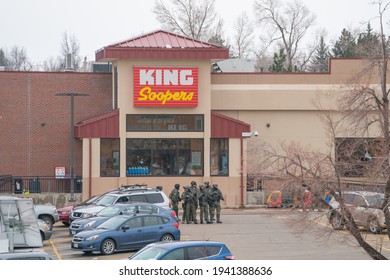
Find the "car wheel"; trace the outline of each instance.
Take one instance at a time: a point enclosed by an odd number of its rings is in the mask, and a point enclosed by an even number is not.
[[[116,245],[114,240],[110,239],[107,239],[102,242],[100,250],[102,254],[106,255],[113,254],[116,248]]]
[[[378,221],[377,218],[370,218],[367,225],[368,229],[371,233],[377,234],[381,232],[381,229]]]
[[[344,222],[342,216],[338,214],[335,214],[331,216],[330,221],[331,224],[334,229],[339,230],[343,229],[344,227]]]
[[[170,234],[165,234],[161,237],[160,241],[166,242],[170,242],[174,240],[174,237]]]
[[[43,216],[38,218],[42,220],[48,225],[50,231],[54,230],[53,229],[53,223],[52,219],[48,216]]]

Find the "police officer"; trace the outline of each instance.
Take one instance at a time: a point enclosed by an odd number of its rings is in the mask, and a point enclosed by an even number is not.
[[[208,181],[205,181],[204,184],[204,188],[207,194],[207,206],[206,206],[207,208],[208,216],[211,217],[211,213],[212,201],[210,196],[211,190],[211,189],[210,185]],[[209,218],[210,222],[212,222],[211,218],[210,220]]]
[[[192,181],[191,184],[191,189],[192,191],[195,195],[195,207],[197,211],[198,205],[198,201],[197,197],[198,191],[197,183],[194,181]]]
[[[217,223],[222,223],[220,216],[221,211],[220,200],[224,200],[222,193],[219,189],[217,184],[213,184],[212,187],[210,194],[210,197],[212,202],[212,206],[210,209],[210,221],[212,224],[214,217],[214,213],[216,210],[216,219]]]
[[[194,195],[195,213],[195,217],[197,212],[198,206],[198,190],[197,183],[195,181],[191,181],[190,185],[190,189]],[[190,221],[194,221],[192,219],[192,216],[190,216]]]
[[[191,186],[187,186],[186,188],[185,186],[185,190],[182,195],[182,199],[186,205],[185,210],[185,220],[188,225],[192,220],[196,225],[198,223],[196,217],[195,206],[196,194],[194,194],[190,187]]]
[[[182,222],[184,225],[186,218],[186,202],[184,194],[187,190],[188,186],[184,186],[183,189],[184,187],[184,191],[182,195],[181,194],[182,208],[183,212],[182,217]]]
[[[175,211],[176,215],[176,216],[179,220],[179,212],[178,205],[181,200],[179,189],[180,189],[180,184],[176,184],[175,183],[174,188],[170,194],[169,197],[171,200],[172,205],[172,209]]]
[[[208,203],[207,198],[208,200],[208,193],[207,193],[205,188],[203,185],[199,185],[198,199],[199,203],[200,213],[200,223],[202,224],[204,223],[204,219],[208,224],[210,223],[209,218],[208,212],[209,210]]]

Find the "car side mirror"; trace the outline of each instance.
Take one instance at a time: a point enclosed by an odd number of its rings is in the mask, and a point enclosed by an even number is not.
[[[122,228],[122,229],[124,232],[130,228],[129,225],[124,225]]]

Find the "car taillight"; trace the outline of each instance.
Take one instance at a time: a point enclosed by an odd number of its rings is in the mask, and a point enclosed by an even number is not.
[[[179,228],[179,223],[176,222],[172,225],[175,226],[177,228]]]
[[[229,256],[225,256],[223,257],[227,260],[234,260],[235,259],[233,255],[227,255]]]
[[[175,211],[171,211],[171,215],[174,217],[176,217],[176,212]]]

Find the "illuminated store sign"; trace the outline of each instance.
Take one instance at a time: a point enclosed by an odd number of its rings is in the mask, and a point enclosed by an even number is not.
[[[134,67],[134,106],[145,107],[194,107],[198,106],[198,69],[196,68],[147,67]]]

